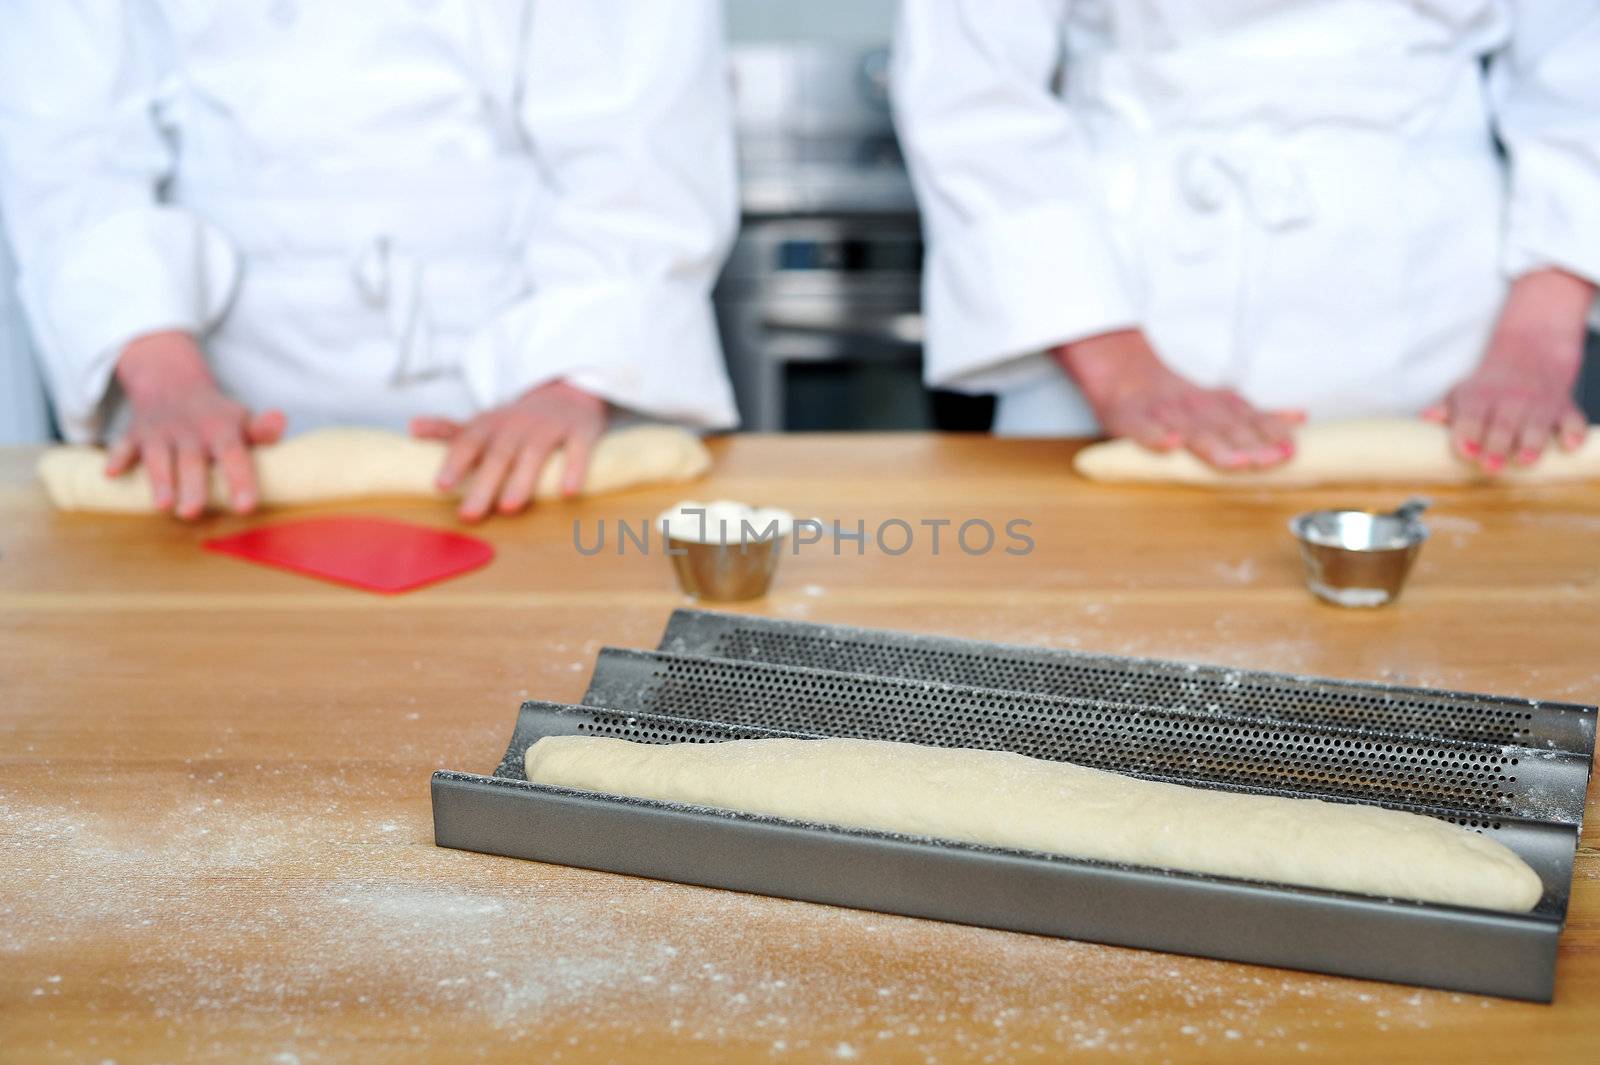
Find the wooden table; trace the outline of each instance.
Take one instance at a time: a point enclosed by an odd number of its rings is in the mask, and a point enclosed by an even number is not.
[[[396,599],[365,595],[201,552],[201,539],[251,523],[53,515],[31,480],[29,452],[0,454],[0,1061],[465,1061],[1056,1061],[1067,1053],[1131,1061],[1600,1061],[1600,863],[1592,804],[1551,1007],[918,921],[437,849],[432,845],[427,774],[439,766],[487,772],[501,753],[521,698],[578,699],[600,645],[651,646],[679,597],[661,557],[577,554],[572,524],[649,516],[685,491],[662,488],[486,524],[500,557],[489,569]],[[1590,488],[1438,493],[1434,532],[1402,603],[1385,611],[1347,612],[1317,604],[1302,589],[1286,517],[1315,503],[1393,501],[1399,493],[1206,493],[1088,486],[1066,474],[1072,444],[906,435],[732,438],[718,443],[719,468],[694,496],[748,498],[840,520],[1030,519],[1031,556],[930,554],[925,540],[903,557],[815,549],[784,561],[775,593],[750,609],[783,616],[1593,702],[1600,694],[1600,491]],[[451,526],[449,510],[431,502],[373,502],[330,508]]]

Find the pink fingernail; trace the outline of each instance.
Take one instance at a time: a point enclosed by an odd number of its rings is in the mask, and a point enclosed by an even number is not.
[[[1523,465],[1528,465],[1533,463],[1539,458],[1539,452],[1531,448],[1523,448],[1518,454],[1518,462]]]
[[[1483,468],[1490,473],[1496,473],[1501,471],[1505,464],[1505,460],[1503,456],[1495,455],[1490,455],[1483,459]]]
[[[1470,457],[1475,457],[1481,452],[1481,445],[1475,441],[1467,440],[1462,442],[1461,449],[1464,454]]]

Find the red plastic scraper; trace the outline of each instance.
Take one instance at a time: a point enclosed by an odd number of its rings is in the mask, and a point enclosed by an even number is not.
[[[286,522],[258,527],[239,534],[208,540],[203,545],[208,550],[376,592],[391,594],[407,591],[479,568],[494,558],[492,545],[468,535],[386,519],[359,517],[325,517]]]

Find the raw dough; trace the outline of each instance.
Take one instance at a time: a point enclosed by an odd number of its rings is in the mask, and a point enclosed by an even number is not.
[[[1510,466],[1492,479],[1452,454],[1446,427],[1420,420],[1387,418],[1310,424],[1297,433],[1295,458],[1276,468],[1245,472],[1220,472],[1184,450],[1156,454],[1127,439],[1087,447],[1077,455],[1073,465],[1080,474],[1097,481],[1228,486],[1304,487],[1337,483],[1392,484],[1551,483],[1600,479],[1600,431],[1591,431],[1578,451],[1567,453],[1553,446],[1531,467]]]
[[[1543,892],[1539,876],[1509,848],[1485,836],[1434,818],[1370,806],[1232,793],[1147,781],[1071,764],[1044,761],[1011,753],[850,739],[771,739],[658,745],[587,736],[542,737],[525,752],[529,781],[594,791],[1092,859],[1373,895],[1522,912],[1533,908]]]
[[[438,441],[422,441],[378,429],[335,428],[311,432],[253,451],[262,505],[293,505],[366,496],[438,496],[434,483],[447,447]],[[627,428],[605,434],[593,449],[583,495],[595,495],[640,485],[689,480],[708,470],[711,458],[698,438],[679,427],[654,425]],[[105,452],[91,447],[55,447],[43,454],[37,470],[53,503],[60,509],[148,514],[156,511],[143,470],[137,468],[113,480],[104,477]],[[557,454],[542,470],[536,499],[558,499],[563,457]],[[221,473],[213,469],[209,506],[224,509],[229,498]]]

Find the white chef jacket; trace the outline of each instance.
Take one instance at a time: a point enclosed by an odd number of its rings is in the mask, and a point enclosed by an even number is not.
[[[1552,265],[1600,281],[1600,0],[908,0],[902,8],[893,68],[893,102],[930,242],[925,276],[926,376],[933,386],[1000,393],[997,432],[1090,433],[1096,420],[1046,349],[1114,329],[1140,325],[1170,368],[1203,386],[1232,386],[1261,408],[1304,408],[1314,417],[1413,413],[1438,400],[1479,362],[1509,276]]]
[[[8,0],[0,36],[0,191],[21,269],[19,289],[45,361],[61,424],[74,440],[104,432],[114,359],[131,337],[173,327],[198,332],[221,386],[251,408],[283,407],[294,430],[340,421],[399,426],[415,414],[465,417],[557,377],[651,416],[719,427],[736,421],[707,293],[737,224],[735,178],[718,0],[337,0]]]
[[[50,420],[42,381],[27,330],[14,295],[14,265],[5,234],[4,219],[0,216],[0,445],[41,443],[51,439]]]

